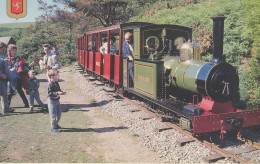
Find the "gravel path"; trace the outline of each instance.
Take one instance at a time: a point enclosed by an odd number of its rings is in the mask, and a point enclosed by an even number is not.
[[[213,152],[204,146],[198,143],[194,142],[187,144],[183,147],[179,147],[176,142],[177,139],[184,137],[184,135],[174,130],[169,130],[158,132],[158,128],[165,124],[153,118],[152,119],[145,120],[141,119],[148,116],[143,111],[137,112],[132,112],[130,111],[137,108],[127,102],[122,100],[118,100],[113,97],[114,93],[108,93],[104,91],[102,86],[97,86],[93,84],[93,82],[86,80],[84,76],[77,71],[75,71],[73,79],[75,83],[79,86],[82,92],[96,100],[97,104],[101,107],[103,111],[109,114],[119,122],[123,124],[129,128],[131,135],[135,136],[139,136],[139,140],[141,141],[142,145],[150,149],[159,153],[161,158],[165,159],[165,163],[195,163],[202,162],[202,158],[216,153]],[[245,159],[255,163],[260,163],[260,150],[241,154],[239,156]],[[237,142],[226,141],[226,150],[231,149],[248,146]],[[225,159],[217,161],[216,163],[235,163],[226,157]],[[258,137],[258,142],[260,139],[259,134]]]

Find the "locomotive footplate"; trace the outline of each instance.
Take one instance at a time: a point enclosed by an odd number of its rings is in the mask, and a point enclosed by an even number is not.
[[[233,129],[238,130],[236,129],[245,127],[254,126],[259,126],[260,124],[260,110],[258,109],[259,110],[243,111],[234,112],[226,113],[222,113],[216,114],[210,113],[209,115],[195,116],[194,115],[193,124],[193,132],[196,134],[211,132],[216,131],[224,131]]]

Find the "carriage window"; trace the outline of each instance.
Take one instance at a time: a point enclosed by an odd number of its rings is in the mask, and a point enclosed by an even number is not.
[[[122,45],[123,47],[122,46],[123,53],[126,52],[124,53],[128,52],[130,51],[124,50],[126,49],[123,49],[127,47],[124,47],[124,44],[127,43],[133,45],[134,43],[133,30],[127,30],[123,31],[123,44]],[[129,36],[131,37],[126,39],[127,38],[125,38],[127,33],[128,37]],[[130,50],[132,51],[133,49]],[[130,36],[129,34],[130,32]],[[131,47],[133,48],[135,47]]]
[[[101,46],[99,50],[99,52],[103,53],[101,54],[107,53],[105,51],[107,48],[107,31],[103,32],[100,34],[100,39],[101,45],[100,43]]]
[[[87,38],[87,50],[90,51],[91,51],[91,35],[88,35]]]
[[[80,48],[80,39],[78,38],[77,42],[78,40],[78,45],[77,43],[78,47],[78,51]]]
[[[82,36],[80,39],[80,50],[82,50],[83,46],[82,47],[83,41]]]
[[[125,41],[125,34],[127,33],[131,33],[132,34],[131,39],[132,39],[132,43],[134,43],[134,42],[133,38],[134,40],[133,34],[133,30],[125,30],[123,33],[123,41]]]
[[[118,54],[119,37],[119,31],[120,33],[119,29],[116,29],[114,30],[102,32],[100,36],[101,36],[101,46],[99,50],[102,54],[106,54],[108,53],[107,51],[109,47],[109,54],[114,55]],[[110,37],[111,38],[108,38],[108,33]],[[109,39],[109,43],[108,42]]]
[[[82,42],[82,49],[85,50],[85,37],[87,36],[83,36],[82,39],[83,39]]]
[[[84,47],[84,36],[82,36],[81,39],[81,48],[83,51]]]
[[[97,34],[93,34],[93,40],[92,47],[92,51],[98,51],[98,34],[96,33]]]
[[[118,55],[119,45],[119,36],[120,30],[118,29],[114,29],[116,30],[111,30],[110,33],[110,54],[114,55]]]

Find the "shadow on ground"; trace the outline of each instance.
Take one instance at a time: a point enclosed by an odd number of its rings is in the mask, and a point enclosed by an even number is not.
[[[38,79],[39,82],[46,82],[47,84],[47,79]],[[64,80],[60,79],[59,78],[59,82],[64,82]]]
[[[88,112],[89,110],[83,108],[90,108],[98,106],[102,106],[107,104],[114,100],[112,100],[106,101],[108,100],[103,100],[101,101],[96,103],[82,104],[61,104],[61,106],[62,112],[75,111],[77,111]],[[36,113],[44,113],[40,111],[41,110],[36,109],[32,112],[29,112],[29,108],[28,107],[28,112],[23,112],[25,111],[20,112],[19,109],[20,108],[25,108],[23,107],[11,107],[15,109],[15,111],[11,113],[6,114],[6,116],[17,115],[33,114]],[[34,107],[41,107],[38,105],[34,105]],[[45,114],[47,113],[49,112],[45,112]]]
[[[98,106],[102,106],[107,104],[113,101],[114,100],[108,100],[110,101],[105,100],[101,100],[103,101],[97,102],[86,104],[61,104],[62,108],[62,109],[63,112],[67,112],[71,109],[73,109],[73,111],[82,111],[86,112],[86,109],[82,109],[85,108],[89,108]]]
[[[82,129],[78,128],[61,128],[60,132],[94,132],[99,133],[112,132],[116,130],[129,129],[126,127],[121,126],[119,127],[111,127],[97,128],[93,129],[93,128]]]
[[[47,82],[47,80],[45,79],[38,79],[39,82]]]

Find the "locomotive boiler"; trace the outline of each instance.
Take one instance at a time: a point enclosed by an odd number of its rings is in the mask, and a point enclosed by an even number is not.
[[[170,84],[175,88],[180,88],[184,90],[189,91],[202,97],[208,96],[214,101],[223,103],[231,100],[238,91],[239,78],[237,72],[235,68],[229,64],[225,62],[225,58],[223,56],[223,36],[224,22],[225,16],[213,16],[212,18],[214,23],[213,26],[213,43],[214,45],[213,58],[211,62],[207,62],[197,59],[197,56],[199,56],[199,46],[195,43],[188,42],[181,45],[180,50],[180,56],[172,58],[165,58],[164,61],[166,82]]]

